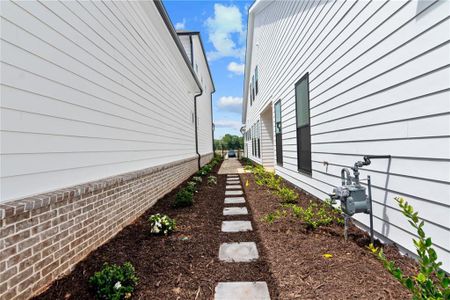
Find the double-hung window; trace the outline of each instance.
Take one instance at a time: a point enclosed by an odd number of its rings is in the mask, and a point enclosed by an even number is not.
[[[298,170],[308,174],[312,174],[311,151],[310,117],[309,96],[309,74],[307,73],[295,84],[296,115],[297,139],[297,150]]]

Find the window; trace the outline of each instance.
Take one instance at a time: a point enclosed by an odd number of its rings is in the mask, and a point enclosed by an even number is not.
[[[255,69],[255,92],[257,93],[255,93],[257,96],[258,92],[258,66],[256,66]]]
[[[255,99],[255,77],[253,74],[252,79],[252,93],[253,99],[255,102],[256,97]]]
[[[260,122],[258,119],[257,124],[257,155],[259,159],[261,157],[260,148],[261,144],[260,146]]]
[[[253,101],[252,94],[251,89],[252,91],[251,87],[252,85],[250,82],[249,91],[250,105],[252,105]]]
[[[275,138],[276,146],[276,161],[278,165],[282,165],[283,164],[282,143],[282,133],[281,112],[281,100],[278,100],[275,104],[274,108],[275,116],[275,134],[276,140]]]
[[[307,72],[297,83],[295,86],[296,112],[297,140],[297,148],[298,170],[304,172],[308,174],[312,174],[311,151],[310,119],[309,106],[309,75]]]

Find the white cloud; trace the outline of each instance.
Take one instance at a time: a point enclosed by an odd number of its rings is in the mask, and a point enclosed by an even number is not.
[[[241,122],[240,121],[232,120],[218,120],[214,122],[216,128],[230,128],[239,131],[242,126]]]
[[[240,64],[235,62],[230,62],[227,67],[228,71],[230,71],[237,75],[243,75],[244,73],[244,69],[245,65],[244,64]]]
[[[183,18],[182,22],[177,22],[175,25],[175,29],[177,30],[181,30],[185,29],[186,21],[186,20],[187,19]]]
[[[242,98],[240,97],[224,96],[219,99],[218,103],[218,107],[224,111],[227,111],[237,113],[241,113],[242,107]]]
[[[209,60],[213,60],[228,56],[243,59],[244,55],[244,47],[241,46],[245,39],[245,33],[242,21],[242,15],[238,7],[234,5],[227,6],[215,3],[214,8],[214,17],[209,17],[205,23],[207,27],[209,35],[209,40],[213,45],[216,51],[208,52],[207,56]],[[233,40],[233,36],[238,35],[237,43]]]

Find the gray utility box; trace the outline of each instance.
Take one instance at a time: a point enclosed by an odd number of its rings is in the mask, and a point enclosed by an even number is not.
[[[352,185],[347,185],[339,186],[333,189],[333,194],[332,198],[337,199],[341,201],[341,208],[344,213],[350,216],[356,213],[370,213],[370,205],[369,200],[367,196],[365,187],[358,185],[350,184]]]

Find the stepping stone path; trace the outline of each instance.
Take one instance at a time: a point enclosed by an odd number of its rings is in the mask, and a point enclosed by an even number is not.
[[[247,215],[248,213],[248,211],[246,207],[225,207],[223,211],[223,215],[227,216],[236,215]]]
[[[239,232],[252,231],[252,226],[250,221],[223,221],[222,224],[221,231],[224,232]]]
[[[266,282],[256,281],[254,282],[219,282],[215,289],[214,300],[270,300],[269,290]],[[256,243],[251,241],[244,242],[222,243],[219,249],[219,260],[230,263],[241,262],[250,263],[259,259],[259,255]],[[244,197],[240,180],[238,175],[228,174],[226,183],[227,183],[225,194],[224,204],[245,204],[246,201]],[[251,221],[245,220],[233,221],[222,221],[221,231],[232,235],[237,232],[253,231]],[[248,211],[246,206],[234,206],[232,207],[225,207],[223,211],[223,216],[248,216]]]
[[[245,203],[245,198],[243,197],[226,197],[224,203],[227,204],[240,204]]]
[[[241,186],[239,185],[226,185],[226,189],[241,189]]]
[[[241,190],[228,190],[225,192],[225,196],[239,196],[243,195],[243,191]]]
[[[224,282],[218,284],[215,289],[215,300],[234,300],[247,299],[270,300],[268,288],[266,282]]]

